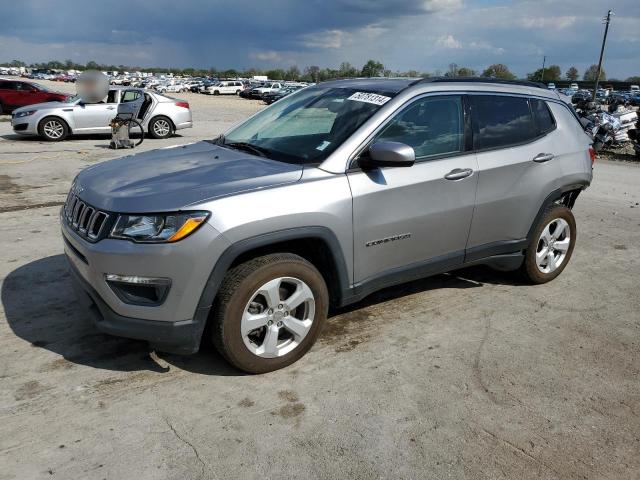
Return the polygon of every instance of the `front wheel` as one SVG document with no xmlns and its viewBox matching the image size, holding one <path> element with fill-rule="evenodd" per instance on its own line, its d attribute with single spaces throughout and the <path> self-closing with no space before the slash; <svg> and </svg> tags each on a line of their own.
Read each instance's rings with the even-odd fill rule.
<svg viewBox="0 0 640 480">
<path fill-rule="evenodd" d="M 313 265 L 297 255 L 280 253 L 259 257 L 238 265 L 229 271 L 222 283 L 214 309 L 212 321 L 212 340 L 218 351 L 235 367 L 249 373 L 263 373 L 279 369 L 292 364 L 304 355 L 314 344 L 327 317 L 329 299 L 326 285 L 322 276 Z"/>
<path fill-rule="evenodd" d="M 151 136 L 156 139 L 164 139 L 168 138 L 172 135 L 173 131 L 173 126 L 171 122 L 168 118 L 164 117 L 157 117 L 152 119 L 149 125 L 148 130 Z"/>
<path fill-rule="evenodd" d="M 540 284 L 548 282 L 556 278 L 564 269 L 570 260 L 576 241 L 576 222 L 571 210 L 565 206 L 556 204 L 547 209 L 534 231 L 525 254 L 525 259 L 520 271 L 526 280 L 534 284 Z"/>
<path fill-rule="evenodd" d="M 54 142 L 64 140 L 68 136 L 69 130 L 67 124 L 59 118 L 55 117 L 45 117 L 40 123 L 38 127 L 39 135 L 48 141 Z"/>
</svg>

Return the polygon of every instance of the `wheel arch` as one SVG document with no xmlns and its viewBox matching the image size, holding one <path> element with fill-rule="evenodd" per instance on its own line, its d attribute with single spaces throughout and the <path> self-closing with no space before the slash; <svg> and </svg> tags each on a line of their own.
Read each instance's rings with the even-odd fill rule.
<svg viewBox="0 0 640 480">
<path fill-rule="evenodd" d="M 335 234 L 329 228 L 316 226 L 317 227 L 302 227 L 278 231 L 256 236 L 242 240 L 231 245 L 225 250 L 216 263 L 205 285 L 198 305 L 199 309 L 210 308 L 213 304 L 217 295 L 219 287 L 228 270 L 238 264 L 259 256 L 279 252 L 284 252 L 297 254 L 311 263 L 319 270 L 327 285 L 332 305 L 340 305 L 343 299 L 347 297 L 350 285 L 347 267 L 342 250 Z"/>
<path fill-rule="evenodd" d="M 588 183 L 578 183 L 564 186 L 553 191 L 546 197 L 533 220 L 533 221 L 527 234 L 527 239 L 530 240 L 535 229 L 538 223 L 544 214 L 548 207 L 555 203 L 560 203 L 572 209 L 579 194 L 583 190 L 588 186 Z"/>
<path fill-rule="evenodd" d="M 157 113 L 152 116 L 146 123 L 146 127 L 148 132 L 150 130 L 150 126 L 156 119 L 161 118 L 168 120 L 172 127 L 174 132 L 176 131 L 176 127 L 175 124 L 172 119 L 168 115 L 161 113 Z"/>
<path fill-rule="evenodd" d="M 55 114 L 47 114 L 42 117 L 38 122 L 36 127 L 36 131 L 40 132 L 40 128 L 43 122 L 48 119 L 53 118 L 57 119 L 63 122 L 66 126 L 68 130 L 68 135 L 69 135 L 73 134 L 73 130 L 69 121 L 63 117 L 59 115 Z"/>
</svg>

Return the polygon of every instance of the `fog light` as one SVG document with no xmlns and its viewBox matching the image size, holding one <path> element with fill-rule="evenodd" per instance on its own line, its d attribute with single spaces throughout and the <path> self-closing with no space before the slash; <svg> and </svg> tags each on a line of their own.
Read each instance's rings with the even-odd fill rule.
<svg viewBox="0 0 640 480">
<path fill-rule="evenodd" d="M 128 304 L 146 306 L 156 306 L 162 304 L 168 294 L 171 284 L 170 278 L 146 277 L 131 275 L 105 274 L 105 280 L 109 286 L 119 299 Z"/>
</svg>

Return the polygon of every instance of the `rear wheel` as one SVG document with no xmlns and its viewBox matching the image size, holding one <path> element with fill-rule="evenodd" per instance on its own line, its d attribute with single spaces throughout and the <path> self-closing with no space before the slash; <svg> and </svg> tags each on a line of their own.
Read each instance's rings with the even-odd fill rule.
<svg viewBox="0 0 640 480">
<path fill-rule="evenodd" d="M 0 115 L 3 114 L 4 114 L 3 106 L 1 102 L 0 104 Z"/>
<path fill-rule="evenodd" d="M 315 342 L 327 317 L 329 297 L 326 285 L 322 276 L 313 265 L 297 255 L 282 253 L 259 257 L 241 264 L 229 271 L 220 288 L 212 320 L 212 340 L 219 352 L 234 366 L 248 373 L 264 373 L 282 368 L 298 360 L 310 349 Z"/>
<path fill-rule="evenodd" d="M 570 260 L 576 241 L 576 226 L 575 219 L 570 209 L 563 205 L 554 205 L 546 211 L 532 235 L 529 245 L 525 254 L 525 259 L 520 271 L 526 280 L 535 284 L 541 284 L 553 280 L 562 272 Z"/>
<path fill-rule="evenodd" d="M 40 123 L 38 127 L 39 135 L 48 141 L 62 141 L 68 136 L 69 130 L 67 124 L 61 119 L 57 117 L 45 117 Z"/>
<path fill-rule="evenodd" d="M 172 135 L 173 131 L 173 126 L 170 120 L 166 117 L 155 117 L 150 121 L 149 125 L 148 130 L 151 136 L 156 139 L 163 139 L 168 138 Z"/>
</svg>

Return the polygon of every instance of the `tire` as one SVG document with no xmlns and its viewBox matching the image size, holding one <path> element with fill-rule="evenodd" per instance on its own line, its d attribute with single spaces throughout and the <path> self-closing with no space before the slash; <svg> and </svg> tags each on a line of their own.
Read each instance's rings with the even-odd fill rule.
<svg viewBox="0 0 640 480">
<path fill-rule="evenodd" d="M 170 137 L 173 133 L 173 126 L 171 121 L 169 118 L 162 116 L 158 116 L 151 120 L 148 127 L 148 131 L 151 136 L 156 139 L 165 139 Z"/>
<path fill-rule="evenodd" d="M 526 282 L 534 284 L 543 284 L 555 279 L 566 267 L 571 257 L 576 241 L 576 222 L 571 210 L 565 206 L 555 204 L 546 210 L 535 229 L 525 254 L 525 258 L 520 271 Z"/>
<path fill-rule="evenodd" d="M 235 94 L 238 95 L 239 95 L 241 91 L 240 90 L 236 90 Z"/>
<path fill-rule="evenodd" d="M 313 346 L 327 318 L 329 300 L 327 288 L 322 275 L 313 265 L 297 255 L 285 253 L 278 253 L 255 258 L 235 267 L 228 272 L 221 285 L 213 312 L 211 329 L 213 344 L 229 363 L 242 371 L 254 374 L 270 372 L 287 366 L 298 360 Z M 286 303 L 295 296 L 306 300 L 291 309 Z"/>
<path fill-rule="evenodd" d="M 220 95 L 220 92 L 217 90 L 213 92 L 213 95 L 216 96 Z"/>
<path fill-rule="evenodd" d="M 41 120 L 38 126 L 38 134 L 47 141 L 54 142 L 65 140 L 69 133 L 69 129 L 65 121 L 57 117 L 50 116 Z"/>
<path fill-rule="evenodd" d="M 4 114 L 3 106 L 1 102 L 0 105 L 0 115 Z"/>
</svg>

